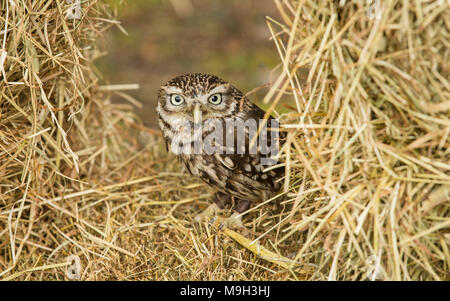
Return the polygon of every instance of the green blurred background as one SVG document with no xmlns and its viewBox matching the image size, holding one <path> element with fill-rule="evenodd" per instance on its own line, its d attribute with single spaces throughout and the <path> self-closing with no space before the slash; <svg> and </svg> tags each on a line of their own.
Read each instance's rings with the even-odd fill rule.
<svg viewBox="0 0 450 301">
<path fill-rule="evenodd" d="M 102 45 L 108 54 L 97 60 L 96 65 L 104 75 L 103 84 L 115 84 L 138 83 L 141 89 L 127 92 L 144 104 L 143 108 L 136 111 L 142 118 L 145 124 L 150 127 L 157 127 L 155 108 L 157 90 L 164 82 L 180 74 L 200 72 L 214 74 L 232 83 L 245 93 L 255 88 L 272 82 L 271 72 L 279 62 L 276 47 L 270 39 L 270 34 L 265 19 L 267 15 L 278 19 L 278 12 L 272 0 L 132 0 L 118 5 L 118 1 L 109 1 L 119 10 L 119 18 L 128 35 L 123 34 L 116 26 L 111 30 Z M 259 103 L 267 89 L 262 89 L 250 96 L 253 102 Z M 116 97 L 114 101 L 124 102 Z"/>
</svg>

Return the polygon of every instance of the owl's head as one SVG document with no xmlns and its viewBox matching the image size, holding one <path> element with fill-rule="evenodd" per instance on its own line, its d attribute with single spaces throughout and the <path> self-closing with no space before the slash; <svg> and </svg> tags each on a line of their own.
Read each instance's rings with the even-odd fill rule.
<svg viewBox="0 0 450 301">
<path fill-rule="evenodd" d="M 157 110 L 160 116 L 167 121 L 172 120 L 183 120 L 198 123 L 211 118 L 221 118 L 234 115 L 239 111 L 239 101 L 243 96 L 241 92 L 227 82 L 213 75 L 199 73 L 195 74 L 187 74 L 179 76 L 170 80 L 161 87 L 158 96 L 158 106 Z"/>
</svg>

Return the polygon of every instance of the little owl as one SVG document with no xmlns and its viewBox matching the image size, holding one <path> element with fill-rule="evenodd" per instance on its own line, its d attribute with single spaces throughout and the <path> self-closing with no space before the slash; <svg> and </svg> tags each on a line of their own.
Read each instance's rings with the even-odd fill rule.
<svg viewBox="0 0 450 301">
<path fill-rule="evenodd" d="M 228 204 L 233 205 L 234 212 L 229 219 L 222 219 L 222 223 L 230 227 L 242 227 L 241 214 L 250 208 L 251 203 L 265 201 L 280 189 L 279 180 L 283 173 L 283 169 L 269 166 L 274 164 L 278 150 L 280 134 L 274 124 L 278 125 L 277 120 L 269 116 L 264 119 L 266 113 L 243 95 L 243 93 L 227 82 L 213 75 L 201 74 L 185 74 L 177 77 L 169 81 L 159 89 L 157 111 L 159 124 L 165 140 L 167 149 L 175 153 L 191 174 L 198 177 L 217 190 L 215 203 L 210 206 L 202 213 L 194 217 L 197 222 L 206 217 L 211 217 Z"/>
</svg>

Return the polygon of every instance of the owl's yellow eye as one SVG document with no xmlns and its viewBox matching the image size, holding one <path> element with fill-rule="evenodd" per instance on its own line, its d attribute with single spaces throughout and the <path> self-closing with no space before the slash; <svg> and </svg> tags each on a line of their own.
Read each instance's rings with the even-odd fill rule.
<svg viewBox="0 0 450 301">
<path fill-rule="evenodd" d="M 222 101 L 222 94 L 220 93 L 216 93 L 212 95 L 208 98 L 208 101 L 212 104 L 217 105 L 221 103 Z"/>
<path fill-rule="evenodd" d="M 185 101 L 184 97 L 183 97 L 180 95 L 176 94 L 172 94 L 170 97 L 170 101 L 172 105 L 178 106 L 184 103 Z"/>
</svg>

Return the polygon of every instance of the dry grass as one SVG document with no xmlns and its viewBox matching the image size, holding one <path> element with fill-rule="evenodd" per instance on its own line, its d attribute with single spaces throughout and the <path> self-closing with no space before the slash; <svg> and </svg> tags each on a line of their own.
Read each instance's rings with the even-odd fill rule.
<svg viewBox="0 0 450 301">
<path fill-rule="evenodd" d="M 380 3 L 377 18 L 370 18 L 376 11 L 362 5 L 364 1 L 341 1 L 336 3 L 301 1 L 299 6 L 293 1 L 276 1 L 283 18 L 282 24 L 272 19 L 268 24 L 282 59 L 282 73 L 265 99 L 275 105 L 282 93 L 290 93 L 297 103 L 293 113 L 283 115 L 289 143 L 285 147 L 286 174 L 285 185 L 288 190 L 291 217 L 279 226 L 280 236 L 275 245 L 287 241 L 299 245 L 294 261 L 315 263 L 318 268 L 311 279 L 367 279 L 367 275 L 380 279 L 393 280 L 436 280 L 449 279 L 450 175 L 449 171 L 450 93 L 448 61 L 450 52 L 448 47 L 450 10 L 447 2 L 375 1 Z M 308 66 L 309 73 L 305 86 L 298 83 L 297 70 Z M 312 191 L 320 191 L 320 196 L 307 200 Z M 304 238 L 299 241 L 293 237 L 300 232 Z M 374 274 L 376 262 L 380 266 Z"/>
<path fill-rule="evenodd" d="M 66 279 L 67 256 L 76 255 L 81 259 L 81 280 L 266 280 L 329 279 L 364 280 L 371 276 L 386 280 L 450 280 L 449 143 L 450 139 L 448 63 L 449 59 L 449 8 L 447 2 L 381 1 L 381 19 L 369 19 L 359 1 L 340 1 L 343 5 L 305 1 L 276 1 L 283 20 L 268 19 L 268 24 L 281 58 L 280 71 L 265 99 L 273 110 L 284 94 L 295 100 L 295 109 L 281 116 L 289 138 L 282 151 L 282 164 L 286 165 L 285 192 L 287 197 L 279 207 L 273 199 L 250 210 L 245 217 L 248 231 L 235 232 L 193 223 L 193 216 L 208 205 L 213 192 L 203 184 L 184 173 L 172 155 L 166 153 L 158 134 L 143 127 L 130 111 L 130 106 L 114 105 L 109 102 L 110 93 L 118 93 L 135 105 L 139 103 L 117 90 L 134 86 L 100 86 L 92 60 L 101 54 L 94 43 L 109 26 L 120 26 L 102 0 L 83 3 L 81 20 L 67 20 L 65 13 L 67 5 L 48 0 L 28 1 L 2 1 L 0 21 L 0 68 L 2 79 L 0 86 L 0 278 L 17 280 Z M 298 71 L 306 66 L 310 71 L 305 85 L 298 78 Z"/>
</svg>

